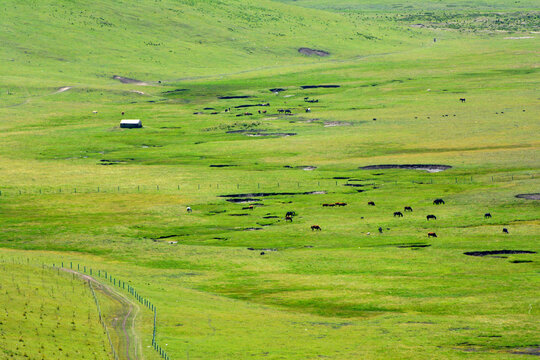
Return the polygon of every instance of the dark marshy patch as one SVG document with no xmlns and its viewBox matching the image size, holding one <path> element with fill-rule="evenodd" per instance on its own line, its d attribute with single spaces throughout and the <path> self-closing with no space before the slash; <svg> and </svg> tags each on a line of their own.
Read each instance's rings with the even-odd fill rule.
<svg viewBox="0 0 540 360">
<path fill-rule="evenodd" d="M 519 254 L 535 254 L 537 253 L 533 251 L 521 250 L 492 250 L 490 251 L 480 251 L 464 252 L 465 255 L 471 256 L 475 256 L 479 257 L 495 255 Z"/>
<path fill-rule="evenodd" d="M 237 165 L 221 164 L 212 164 L 208 166 L 210 167 L 217 168 L 232 167 L 239 166 Z"/>
<path fill-rule="evenodd" d="M 249 98 L 252 96 L 218 96 L 218 99 L 242 99 Z"/>
<path fill-rule="evenodd" d="M 247 202 L 260 201 L 260 199 L 256 199 L 253 197 L 261 197 L 278 196 L 309 195 L 313 195 L 326 194 L 326 191 L 312 191 L 308 192 L 272 192 L 250 193 L 238 194 L 220 195 L 217 197 L 228 198 L 227 201 L 234 202 Z M 242 201 L 236 201 L 240 199 Z"/>
<path fill-rule="evenodd" d="M 300 86 L 300 88 L 305 89 L 325 88 L 338 88 L 341 86 L 339 85 L 303 85 L 305 86 Z"/>
<path fill-rule="evenodd" d="M 254 198 L 229 198 L 231 199 L 226 199 L 226 201 L 234 203 L 249 203 L 257 201 L 261 201 L 260 199 Z M 221 196 L 219 197 L 223 197 L 225 196 Z"/>
<path fill-rule="evenodd" d="M 237 216 L 235 217 L 243 216 L 247 216 L 250 214 L 244 213 L 240 213 L 238 214 L 230 214 L 227 216 Z"/>
<path fill-rule="evenodd" d="M 533 193 L 529 194 L 519 194 L 514 197 L 518 198 L 521 198 L 531 200 L 540 200 L 540 193 Z"/>
<path fill-rule="evenodd" d="M 513 260 L 509 262 L 512 263 L 517 263 L 515 264 L 522 263 L 531 263 L 534 261 L 530 260 Z"/>
</svg>

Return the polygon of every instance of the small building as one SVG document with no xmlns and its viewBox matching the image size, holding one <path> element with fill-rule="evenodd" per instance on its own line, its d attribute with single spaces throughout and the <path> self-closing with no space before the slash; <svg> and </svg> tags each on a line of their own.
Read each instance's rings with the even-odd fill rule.
<svg viewBox="0 0 540 360">
<path fill-rule="evenodd" d="M 142 121 L 138 119 L 124 119 L 126 120 L 121 120 L 120 124 L 120 128 L 142 128 Z"/>
</svg>

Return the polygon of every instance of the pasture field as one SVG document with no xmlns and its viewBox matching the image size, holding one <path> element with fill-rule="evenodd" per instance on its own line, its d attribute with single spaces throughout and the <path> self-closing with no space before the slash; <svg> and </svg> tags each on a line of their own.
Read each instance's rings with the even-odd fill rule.
<svg viewBox="0 0 540 360">
<path fill-rule="evenodd" d="M 413 1 L 407 7 L 388 1 L 201 1 L 143 0 L 136 2 L 98 0 L 94 2 L 4 2 L 0 4 L 1 40 L 0 61 L 0 257 L 0 310 L 15 308 L 0 319 L 1 345 L 14 358 L 50 359 L 65 358 L 113 358 L 88 285 L 69 274 L 51 275 L 51 270 L 9 261 L 28 258 L 39 264 L 79 263 L 125 280 L 157 306 L 157 340 L 171 359 L 530 359 L 540 354 L 539 252 L 540 216 L 538 197 L 518 198 L 518 194 L 540 194 L 539 19 L 536 2 Z M 151 347 L 153 313 L 133 307 L 137 319 L 126 358 L 162 359 Z M 132 299 L 121 289 L 113 298 L 97 291 L 104 312 L 124 315 Z M 386 164 L 448 165 L 443 171 L 361 167 Z M 17 321 L 14 316 L 38 317 L 42 305 L 49 315 L 41 330 L 34 321 Z M 120 119 L 142 119 L 143 129 L 119 129 Z M 300 47 L 329 52 L 328 57 L 298 53 Z M 118 349 L 125 345 L 121 331 L 112 337 Z M 284 219 L 288 211 L 295 213 L 291 222 Z M 445 205 L 432 204 L 439 197 Z"/>
</svg>

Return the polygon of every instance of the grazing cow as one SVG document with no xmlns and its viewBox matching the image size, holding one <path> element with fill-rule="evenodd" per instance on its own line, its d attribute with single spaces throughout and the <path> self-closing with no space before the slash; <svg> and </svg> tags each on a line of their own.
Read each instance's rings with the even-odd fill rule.
<svg viewBox="0 0 540 360">
<path fill-rule="evenodd" d="M 490 218 L 493 216 L 489 213 L 485 213 L 484 216 L 484 218 Z"/>
<path fill-rule="evenodd" d="M 261 255 L 265 255 L 265 252 L 264 251 L 259 254 Z"/>
<path fill-rule="evenodd" d="M 296 212 L 292 211 L 288 211 L 286 214 L 286 216 L 292 216 L 290 217 L 295 216 L 296 216 Z"/>
<path fill-rule="evenodd" d="M 383 233 L 383 231 L 382 227 L 379 227 L 378 229 L 379 233 Z"/>
<path fill-rule="evenodd" d="M 188 206 L 186 209 L 187 212 L 190 213 L 192 212 L 192 208 Z"/>
<path fill-rule="evenodd" d="M 285 221 L 289 221 L 292 222 L 293 220 L 292 216 L 286 216 L 285 219 Z"/>
<path fill-rule="evenodd" d="M 399 217 L 403 217 L 403 213 L 402 213 L 398 211 L 399 212 L 394 212 L 393 216 L 396 217 L 396 216 Z"/>
<path fill-rule="evenodd" d="M 312 109 L 308 108 L 304 111 L 307 113 L 311 112 L 311 110 Z"/>
<path fill-rule="evenodd" d="M 322 230 L 320 226 L 318 225 L 312 225 L 311 228 L 312 231 L 317 230 L 317 231 L 321 231 Z"/>
<path fill-rule="evenodd" d="M 346 206 L 347 204 L 348 203 L 341 202 L 337 202 L 333 205 L 338 206 Z"/>
<path fill-rule="evenodd" d="M 436 233 L 434 232 L 428 232 L 428 238 L 431 237 L 437 237 Z"/>
<path fill-rule="evenodd" d="M 445 204 L 444 200 L 440 198 L 436 199 L 433 202 L 433 204 L 437 205 L 444 204 Z"/>
<path fill-rule="evenodd" d="M 428 221 L 431 219 L 435 220 L 437 219 L 435 215 L 427 215 L 426 217 Z"/>
<path fill-rule="evenodd" d="M 124 115 L 125 114 L 123 110 L 121 113 L 121 115 Z"/>
<path fill-rule="evenodd" d="M 247 112 L 246 112 L 243 114 L 246 116 L 250 116 L 254 114 Z"/>
<path fill-rule="evenodd" d="M 283 109 L 278 109 L 278 113 L 282 113 L 286 110 Z"/>
<path fill-rule="evenodd" d="M 460 98 L 460 100 L 459 98 L 460 102 L 464 103 L 465 101 L 466 103 L 466 99 L 464 98 Z"/>
<path fill-rule="evenodd" d="M 258 110 L 258 113 L 261 114 L 261 110 Z"/>
<path fill-rule="evenodd" d="M 375 203 L 373 201 L 369 201 L 368 204 L 368 206 L 375 206 Z"/>
<path fill-rule="evenodd" d="M 404 209 L 405 212 L 408 211 L 412 212 L 413 211 L 412 207 L 409 206 L 405 206 Z"/>
<path fill-rule="evenodd" d="M 267 110 L 263 110 L 262 113 L 265 114 L 267 113 Z"/>
<path fill-rule="evenodd" d="M 289 109 L 287 109 L 283 112 L 286 114 L 291 114 L 291 110 Z"/>
<path fill-rule="evenodd" d="M 508 234 L 509 232 L 507 228 L 503 228 L 502 231 L 504 233 Z"/>
<path fill-rule="evenodd" d="M 331 204 L 325 203 L 321 205 L 324 207 L 331 207 L 335 206 L 335 204 Z"/>
</svg>

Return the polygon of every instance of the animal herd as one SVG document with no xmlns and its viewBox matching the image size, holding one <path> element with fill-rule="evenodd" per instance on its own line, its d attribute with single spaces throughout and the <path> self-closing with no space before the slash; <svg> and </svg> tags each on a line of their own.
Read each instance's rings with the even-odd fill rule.
<svg viewBox="0 0 540 360">
<path fill-rule="evenodd" d="M 393 214 L 394 217 L 404 217 L 403 212 L 407 212 L 413 212 L 413 208 L 410 206 L 404 206 L 404 211 L 395 211 Z M 333 203 L 323 203 L 322 207 L 346 206 L 348 203 L 340 202 Z M 292 222 L 293 218 L 296 214 L 295 212 L 287 212 L 285 217 L 285 221 Z M 445 200 L 438 198 L 433 201 L 433 205 L 440 205 L 445 204 Z M 426 217 L 426 221 L 433 220 L 437 220 L 436 216 L 432 214 L 428 214 Z M 320 231 L 323 229 L 318 225 L 312 225 L 311 228 L 312 231 Z M 437 234 L 434 232 L 428 232 L 428 237 L 437 237 Z M 370 201 L 366 204 L 369 206 L 375 206 L 375 201 Z M 493 216 L 489 213 L 485 213 L 483 218 L 490 218 Z M 503 228 L 503 233 L 509 233 L 507 228 Z M 382 227 L 378 228 L 379 233 L 383 233 Z"/>
</svg>

